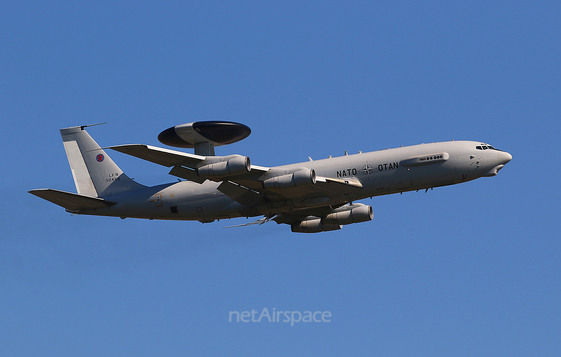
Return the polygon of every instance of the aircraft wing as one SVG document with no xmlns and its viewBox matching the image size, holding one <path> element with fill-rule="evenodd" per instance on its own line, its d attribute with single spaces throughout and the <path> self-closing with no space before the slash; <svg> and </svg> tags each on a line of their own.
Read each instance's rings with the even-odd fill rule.
<svg viewBox="0 0 561 357">
<path fill-rule="evenodd" d="M 179 165 L 183 165 L 189 167 L 196 167 L 200 162 L 204 161 L 207 157 L 182 152 L 178 151 L 155 147 L 154 146 L 139 144 L 130 144 L 126 145 L 111 146 L 110 149 L 152 162 L 161 165 L 168 167 Z"/>
<path fill-rule="evenodd" d="M 127 144 L 108 147 L 110 149 L 161 165 L 168 167 L 187 168 L 193 170 L 201 163 L 207 159 L 207 157 L 193 154 L 141 144 Z M 253 174 L 257 172 L 267 172 L 269 168 L 253 165 L 251 165 L 251 171 Z M 170 174 L 174 175 L 183 171 L 179 170 Z M 181 175 L 175 175 L 181 177 Z"/>
<path fill-rule="evenodd" d="M 195 168 L 204 161 L 207 157 L 141 144 L 129 144 L 109 147 L 110 149 L 161 165 L 172 168 L 169 174 L 194 182 L 203 183 L 207 179 L 224 182 L 219 186 L 219 190 L 236 201 L 251 206 L 263 200 L 265 198 L 257 192 L 237 183 L 229 177 L 225 178 L 201 177 L 196 173 Z M 257 178 L 260 174 L 267 172 L 269 168 L 253 165 L 250 172 L 243 174 L 234 175 L 238 179 L 247 178 L 250 182 Z"/>
<path fill-rule="evenodd" d="M 237 177 L 229 178 L 229 181 L 258 194 L 267 205 L 275 206 L 274 202 L 293 201 L 297 204 L 303 203 L 307 205 L 320 206 L 327 206 L 332 205 L 333 200 L 340 202 L 345 200 L 345 196 L 362 189 L 362 184 L 357 179 L 347 179 L 345 180 L 320 176 L 316 177 L 316 183 L 304 186 L 278 189 L 265 189 L 258 176 L 249 177 L 247 175 L 244 177 Z M 229 195 L 233 200 L 235 198 Z"/>
<path fill-rule="evenodd" d="M 346 179 L 334 178 L 332 178 L 319 176 L 316 178 L 316 182 L 321 184 L 322 183 L 334 183 L 351 187 L 358 188 L 362 188 L 363 186 L 361 182 L 359 180 L 351 178 Z"/>
<path fill-rule="evenodd" d="M 252 206 L 265 201 L 279 201 L 312 199 L 313 205 L 322 204 L 318 200 L 329 201 L 335 197 L 340 201 L 345 195 L 362 189 L 362 184 L 356 179 L 351 178 L 345 179 L 316 176 L 316 184 L 297 187 L 278 189 L 267 189 L 263 188 L 262 176 L 272 169 L 251 164 L 251 171 L 227 176 L 210 177 L 198 175 L 195 169 L 208 158 L 207 157 L 141 144 L 110 146 L 111 149 L 161 165 L 172 168 L 169 174 L 202 184 L 206 179 L 224 183 L 218 189 L 231 198 L 242 204 Z"/>
</svg>

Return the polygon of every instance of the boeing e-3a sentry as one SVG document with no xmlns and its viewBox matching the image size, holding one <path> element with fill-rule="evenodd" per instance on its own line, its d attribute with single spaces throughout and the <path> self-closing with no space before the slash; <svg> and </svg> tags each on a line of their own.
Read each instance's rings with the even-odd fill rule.
<svg viewBox="0 0 561 357">
<path fill-rule="evenodd" d="M 216 156 L 214 148 L 244 139 L 252 132 L 248 127 L 238 123 L 220 121 L 200 121 L 172 127 L 161 132 L 158 138 L 164 144 L 177 147 L 194 148 L 194 154 L 141 144 L 111 146 L 110 149 L 171 168 L 170 175 L 186 180 L 149 187 L 140 184 L 128 177 L 86 131 L 86 126 L 71 127 L 60 130 L 77 191 L 73 193 L 50 189 L 36 189 L 28 192 L 65 208 L 68 212 L 76 214 L 170 220 L 195 220 L 206 223 L 221 219 L 265 216 L 249 224 L 271 221 L 290 225 L 293 232 L 314 233 L 341 229 L 343 225 L 373 220 L 372 207 L 355 201 L 370 197 L 457 184 L 483 177 L 494 176 L 512 159 L 511 155 L 488 144 L 474 141 L 453 141 L 423 144 L 344 156 L 273 167 L 252 165 L 248 156 L 238 155 Z"/>
</svg>

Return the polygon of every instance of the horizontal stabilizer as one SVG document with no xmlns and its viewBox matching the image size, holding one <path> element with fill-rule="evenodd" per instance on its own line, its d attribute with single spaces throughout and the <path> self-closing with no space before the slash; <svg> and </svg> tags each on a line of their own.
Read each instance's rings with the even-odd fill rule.
<svg viewBox="0 0 561 357">
<path fill-rule="evenodd" d="M 70 211 L 85 210 L 104 208 L 115 204 L 117 203 L 99 198 L 91 197 L 73 193 L 51 189 L 37 189 L 29 191 L 30 193 L 65 208 Z"/>
</svg>

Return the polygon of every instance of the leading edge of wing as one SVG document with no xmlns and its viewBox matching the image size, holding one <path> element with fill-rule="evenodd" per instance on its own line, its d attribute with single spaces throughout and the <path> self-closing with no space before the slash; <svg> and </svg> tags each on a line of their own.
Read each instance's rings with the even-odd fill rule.
<svg viewBox="0 0 561 357">
<path fill-rule="evenodd" d="M 177 166 L 182 166 L 194 169 L 208 159 L 214 158 L 216 157 L 208 157 L 172 150 L 141 144 L 127 144 L 121 145 L 107 147 L 107 148 L 136 157 L 148 161 L 168 167 Z M 251 173 L 263 173 L 269 171 L 269 168 L 255 165 L 251 165 Z"/>
<path fill-rule="evenodd" d="M 107 148 L 126 154 L 148 161 L 168 167 L 179 165 L 183 165 L 189 167 L 195 167 L 200 163 L 206 159 L 207 157 L 157 147 L 141 144 L 126 144 L 124 145 L 111 146 Z"/>
</svg>

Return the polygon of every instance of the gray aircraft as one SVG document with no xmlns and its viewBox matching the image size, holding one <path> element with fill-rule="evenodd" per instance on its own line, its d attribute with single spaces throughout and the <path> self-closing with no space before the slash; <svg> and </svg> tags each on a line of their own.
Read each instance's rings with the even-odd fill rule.
<svg viewBox="0 0 561 357">
<path fill-rule="evenodd" d="M 204 121 L 179 125 L 165 130 L 157 137 L 162 143 L 177 147 L 194 148 L 194 154 L 139 144 L 111 146 L 110 149 L 171 168 L 170 174 L 186 180 L 149 187 L 139 184 L 127 176 L 85 130 L 86 126 L 71 127 L 60 130 L 78 194 L 51 189 L 36 189 L 28 192 L 63 207 L 70 213 L 77 214 L 171 220 L 195 220 L 205 223 L 227 218 L 265 216 L 252 224 L 261 224 L 271 220 L 290 225 L 293 232 L 312 233 L 342 229 L 343 225 L 373 220 L 372 207 L 355 201 L 370 197 L 457 184 L 483 177 L 495 176 L 512 158 L 510 154 L 485 143 L 470 141 L 451 141 L 417 145 L 344 156 L 274 167 L 253 166 L 248 157 L 239 155 L 215 156 L 214 146 L 229 144 L 245 138 L 252 132 L 246 125 L 230 122 Z"/>
</svg>

